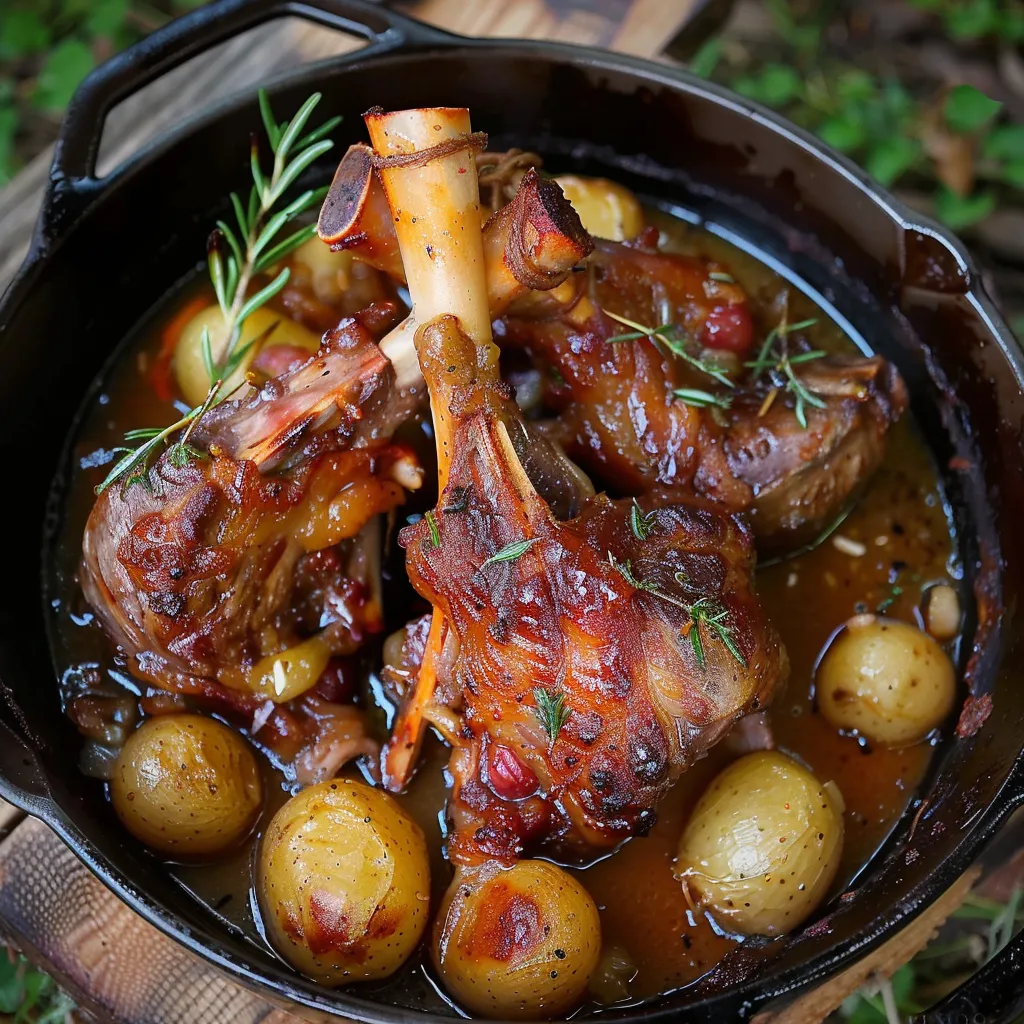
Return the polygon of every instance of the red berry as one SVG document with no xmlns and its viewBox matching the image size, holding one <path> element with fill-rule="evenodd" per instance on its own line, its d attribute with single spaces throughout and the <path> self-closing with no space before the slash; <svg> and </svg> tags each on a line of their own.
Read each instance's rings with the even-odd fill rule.
<svg viewBox="0 0 1024 1024">
<path fill-rule="evenodd" d="M 539 785 L 538 779 L 529 767 L 524 764 L 510 748 L 500 745 L 494 745 L 489 748 L 488 779 L 490 787 L 498 797 L 508 800 L 521 800 L 536 792 Z"/>
<path fill-rule="evenodd" d="M 712 308 L 706 319 L 701 342 L 705 347 L 733 352 L 741 356 L 748 354 L 753 344 L 753 324 L 749 308 L 744 302 Z"/>
</svg>

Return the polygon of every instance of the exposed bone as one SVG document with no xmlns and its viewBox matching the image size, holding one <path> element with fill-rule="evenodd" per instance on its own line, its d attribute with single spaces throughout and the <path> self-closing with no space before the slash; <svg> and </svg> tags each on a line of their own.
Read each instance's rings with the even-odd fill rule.
<svg viewBox="0 0 1024 1024">
<path fill-rule="evenodd" d="M 317 230 L 319 237 L 333 249 L 350 251 L 361 260 L 397 279 L 404 279 L 404 271 L 390 210 L 384 190 L 372 167 L 372 149 L 361 143 L 350 146 L 339 164 L 318 219 Z"/>
<path fill-rule="evenodd" d="M 365 118 L 379 163 L 379 173 L 391 209 L 413 305 L 409 319 L 381 345 L 394 363 L 400 381 L 407 370 L 415 329 L 443 315 L 455 315 L 476 347 L 476 360 L 480 366 L 497 365 L 498 352 L 491 335 L 491 319 L 487 301 L 477 175 L 472 152 L 473 144 L 468 110 L 456 108 L 425 108 L 391 113 L 371 112 Z M 425 714 L 437 686 L 437 668 L 449 629 L 442 615 L 434 609 L 423 662 L 412 694 L 400 711 L 382 761 L 385 784 L 393 791 L 402 790 L 410 778 L 425 731 Z M 451 455 L 450 409 L 430 395 L 437 449 L 440 493 L 446 484 Z M 432 150 L 437 154 L 421 161 L 414 156 Z M 465 147 L 455 148 L 459 140 L 467 142 Z M 394 158 L 413 157 L 408 163 Z"/>
<path fill-rule="evenodd" d="M 505 312 L 513 302 L 529 297 L 532 291 L 547 291 L 563 283 L 573 268 L 593 250 L 593 243 L 555 181 L 543 179 L 531 169 L 519 174 L 519 188 L 511 202 L 488 219 L 483 232 L 483 258 L 489 313 L 492 318 Z M 360 259 L 402 281 L 406 276 L 398 244 L 398 238 L 382 181 L 374 171 L 372 150 L 364 146 L 352 146 L 343 158 L 321 212 L 318 230 L 320 237 L 334 248 L 351 249 Z M 394 365 L 399 388 L 415 387 L 421 378 L 413 350 L 414 325 L 404 321 L 383 340 L 380 346 Z M 420 239 L 421 251 L 440 249 L 438 244 Z M 466 151 L 452 155 L 465 157 Z"/>
<path fill-rule="evenodd" d="M 497 364 L 499 353 L 492 340 L 481 231 L 478 183 L 472 150 L 478 145 L 471 133 L 469 113 L 465 108 L 422 108 L 388 113 L 370 111 L 365 117 L 376 156 L 389 164 L 378 168 L 392 213 L 413 304 L 410 319 L 413 330 L 443 315 L 454 315 L 476 345 L 478 365 Z M 440 491 L 445 487 L 450 457 L 450 412 L 431 400 L 438 457 Z M 407 340 L 411 334 L 407 327 L 401 336 Z M 425 159 L 400 160 L 420 155 Z M 460 139 L 466 146 L 455 148 Z"/>
</svg>

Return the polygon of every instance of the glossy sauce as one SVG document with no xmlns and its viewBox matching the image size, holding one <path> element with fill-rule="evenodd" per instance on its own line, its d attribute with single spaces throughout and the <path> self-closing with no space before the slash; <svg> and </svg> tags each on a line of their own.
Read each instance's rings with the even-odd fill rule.
<svg viewBox="0 0 1024 1024">
<path fill-rule="evenodd" d="M 812 551 L 759 569 L 757 587 L 788 649 L 792 669 L 788 687 L 777 695 L 769 714 L 778 746 L 805 762 L 822 781 L 835 780 L 845 800 L 846 842 L 834 893 L 843 892 L 876 851 L 903 812 L 928 767 L 932 746 L 928 741 L 897 753 L 840 735 L 813 709 L 813 667 L 833 633 L 851 615 L 883 606 L 891 616 L 914 622 L 926 586 L 943 581 L 960 588 L 949 514 L 931 458 L 908 416 L 894 430 L 883 466 L 836 533 L 866 549 L 864 555 L 850 556 L 828 539 Z M 637 968 L 630 987 L 630 1001 L 684 986 L 704 973 L 736 943 L 689 906 L 670 869 L 674 850 L 688 812 L 709 780 L 733 757 L 722 744 L 688 772 L 660 805 L 654 830 L 579 874 L 600 907 L 605 944 L 624 948 Z M 90 399 L 73 450 L 70 494 L 50 592 L 59 616 L 52 643 L 65 701 L 86 689 L 100 691 L 132 682 L 83 602 L 75 577 L 84 524 L 93 500 L 92 488 L 105 475 L 104 457 L 128 428 L 167 423 L 176 414 L 171 404 L 156 399 L 148 382 L 163 330 L 186 303 L 207 295 L 201 282 L 169 297 L 147 322 Z M 706 232 L 655 212 L 669 248 L 718 258 L 751 294 L 760 338 L 778 320 L 778 295 L 789 290 L 789 322 L 817 315 L 823 320 L 808 335 L 816 348 L 835 349 L 851 345 L 818 308 L 753 257 Z M 249 887 L 254 842 L 217 865 L 167 867 L 214 915 L 252 941 L 263 945 Z M 446 749 L 433 738 L 427 743 L 420 772 L 402 802 L 428 835 L 435 895 L 445 890 L 451 873 L 443 858 L 439 817 L 444 806 Z M 387 1000 L 430 1009 L 443 1005 L 434 985 L 424 988 L 423 966 L 413 964 L 377 988 L 387 988 Z M 267 762 L 268 800 L 260 828 L 287 797 L 281 773 Z M 396 605 L 387 628 L 402 626 L 408 609 Z M 368 686 L 361 701 L 372 706 L 374 689 Z M 382 736 L 386 728 L 385 711 L 376 713 Z M 427 493 L 416 495 L 414 509 L 431 499 Z M 368 663 L 380 654 L 371 647 Z"/>
</svg>

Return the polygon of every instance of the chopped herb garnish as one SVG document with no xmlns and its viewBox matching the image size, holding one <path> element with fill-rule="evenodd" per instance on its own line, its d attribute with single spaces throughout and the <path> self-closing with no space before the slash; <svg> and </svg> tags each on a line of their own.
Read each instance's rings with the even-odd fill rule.
<svg viewBox="0 0 1024 1024">
<path fill-rule="evenodd" d="M 427 523 L 433 547 L 436 548 L 440 547 L 440 534 L 435 514 L 433 510 L 428 510 L 425 514 L 425 519 Z"/>
<path fill-rule="evenodd" d="M 818 350 L 789 354 L 786 343 L 787 335 L 817 324 L 817 318 L 811 318 L 792 324 L 782 322 L 769 332 L 755 360 L 745 363 L 757 376 L 767 371 L 774 385 L 762 406 L 759 415 L 765 416 L 780 388 L 786 390 L 794 396 L 794 414 L 800 426 L 805 430 L 808 424 L 806 412 L 807 407 L 825 408 L 826 403 L 795 374 L 793 367 L 824 357 L 826 352 Z"/>
<path fill-rule="evenodd" d="M 725 272 L 715 271 L 709 273 L 709 278 L 714 281 L 724 283 L 735 283 L 735 280 L 733 276 Z"/>
<path fill-rule="evenodd" d="M 644 541 L 648 538 L 654 526 L 656 519 L 656 511 L 644 513 L 635 498 L 633 498 L 630 513 L 630 527 L 637 540 Z"/>
<path fill-rule="evenodd" d="M 532 691 L 535 703 L 534 712 L 548 736 L 549 746 L 553 746 L 562 728 L 570 716 L 570 709 L 565 706 L 563 693 L 538 687 Z"/>
<path fill-rule="evenodd" d="M 690 607 L 691 624 L 688 635 L 699 667 L 703 670 L 706 664 L 700 626 L 705 625 L 715 633 L 720 641 L 733 658 L 743 667 L 747 668 L 747 660 L 737 645 L 728 624 L 728 612 L 709 598 L 701 598 Z"/>
<path fill-rule="evenodd" d="M 736 643 L 728 619 L 728 611 L 709 598 L 704 597 L 689 605 L 662 590 L 656 583 L 639 579 L 634 573 L 630 560 L 619 562 L 609 551 L 608 556 L 609 564 L 619 572 L 635 589 L 652 594 L 684 610 L 690 618 L 686 634 L 690 641 L 697 663 L 702 671 L 707 667 L 701 629 L 702 625 L 712 631 L 730 654 L 742 667 L 747 668 L 747 660 Z M 689 586 L 689 581 L 681 570 L 675 573 L 675 580 L 682 586 Z"/>
<path fill-rule="evenodd" d="M 516 560 L 528 550 L 531 546 L 537 542 L 538 538 L 532 538 L 525 540 L 511 543 L 485 560 L 481 565 L 481 569 L 485 568 L 491 564 L 496 563 Z"/>
<path fill-rule="evenodd" d="M 701 359 L 691 354 L 688 347 L 690 341 L 680 336 L 683 332 L 681 327 L 671 324 L 666 324 L 656 327 L 648 327 L 603 308 L 603 313 L 614 321 L 632 329 L 630 333 L 613 336 L 606 340 L 610 343 L 618 343 L 648 338 L 654 342 L 658 342 L 672 354 L 681 359 L 689 365 L 727 387 L 734 388 L 734 384 L 723 370 L 716 364 L 710 361 Z"/>
<path fill-rule="evenodd" d="M 727 409 L 731 406 L 731 399 L 728 395 L 718 396 L 706 391 L 698 389 L 682 388 L 674 390 L 673 395 L 687 405 L 699 408 L 712 407 Z"/>
</svg>

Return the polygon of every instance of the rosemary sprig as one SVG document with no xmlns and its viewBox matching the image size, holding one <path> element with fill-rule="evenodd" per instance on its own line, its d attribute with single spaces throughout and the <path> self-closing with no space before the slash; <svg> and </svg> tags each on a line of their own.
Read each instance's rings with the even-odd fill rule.
<svg viewBox="0 0 1024 1024">
<path fill-rule="evenodd" d="M 633 535 L 641 542 L 646 540 L 652 531 L 656 520 L 656 511 L 644 513 L 638 503 L 636 498 L 633 498 L 630 510 L 630 525 Z"/>
<path fill-rule="evenodd" d="M 630 560 L 619 562 L 610 551 L 608 555 L 609 564 L 619 572 L 635 589 L 652 594 L 684 610 L 690 619 L 686 632 L 699 668 L 703 671 L 707 666 L 701 630 L 702 626 L 712 631 L 729 653 L 743 668 L 747 668 L 747 661 L 736 642 L 728 621 L 729 613 L 709 597 L 703 597 L 689 605 L 666 592 L 653 582 L 640 579 L 634 574 Z M 682 586 L 688 583 L 684 574 L 677 572 L 674 577 Z"/>
<path fill-rule="evenodd" d="M 167 427 L 127 431 L 125 441 L 143 441 L 137 448 L 120 447 L 115 451 L 125 453 L 95 490 L 98 495 L 120 480 L 125 488 L 140 482 L 148 484 L 150 463 L 165 443 L 183 429 L 186 435 L 168 449 L 173 464 L 180 467 L 204 454 L 187 440 L 196 423 L 209 408 L 230 396 L 223 385 L 242 365 L 253 348 L 262 345 L 276 324 L 244 345 L 239 345 L 243 326 L 250 315 L 275 297 L 289 281 L 289 268 L 283 268 L 270 282 L 249 296 L 252 281 L 316 234 L 314 225 L 305 225 L 281 240 L 276 239 L 286 225 L 321 201 L 327 189 L 307 190 L 278 211 L 272 212 L 290 187 L 312 163 L 334 145 L 326 136 L 341 121 L 337 116 L 306 133 L 309 120 L 322 95 L 318 92 L 310 96 L 291 120 L 277 124 L 264 89 L 258 93 L 261 116 L 274 160 L 268 177 L 261 168 L 257 141 L 254 137 L 249 158 L 253 182 L 246 205 L 235 192 L 230 195 L 238 231 L 220 219 L 208 242 L 208 269 L 225 327 L 224 349 L 218 361 L 214 356 L 209 332 L 205 328 L 201 339 L 202 355 L 211 385 L 204 402 Z"/>
<path fill-rule="evenodd" d="M 781 388 L 790 392 L 794 398 L 794 414 L 801 428 L 806 429 L 808 424 L 806 413 L 807 407 L 826 408 L 826 403 L 795 374 L 793 367 L 826 356 L 825 351 L 815 350 L 790 355 L 787 348 L 787 336 L 795 331 L 804 329 L 818 323 L 815 317 L 788 325 L 784 320 L 768 333 L 756 359 L 743 364 L 753 371 L 755 377 L 767 371 L 775 386 L 762 408 L 762 415 L 767 412 L 775 393 Z"/>
<path fill-rule="evenodd" d="M 727 651 L 743 668 L 747 668 L 747 660 L 736 643 L 728 622 L 728 611 L 722 608 L 709 598 L 704 597 L 695 602 L 690 608 L 691 623 L 688 635 L 699 667 L 704 671 L 706 663 L 701 631 L 702 625 L 713 631 Z"/>
<path fill-rule="evenodd" d="M 729 273 L 717 271 L 713 271 L 708 274 L 709 279 L 721 283 L 735 283 L 735 278 Z"/>
<path fill-rule="evenodd" d="M 727 410 L 731 405 L 731 398 L 727 395 L 718 396 L 706 391 L 698 389 L 681 388 L 674 390 L 673 395 L 687 405 L 699 408 L 714 407 Z"/>
<path fill-rule="evenodd" d="M 486 559 L 481 565 L 481 570 L 492 564 L 508 561 L 512 561 L 517 559 L 528 550 L 531 546 L 537 542 L 538 538 L 532 538 L 525 540 L 511 543 Z"/>
<path fill-rule="evenodd" d="M 666 324 L 655 327 L 649 327 L 605 309 L 601 309 L 603 313 L 611 319 L 631 329 L 629 333 L 617 335 L 607 339 L 610 344 L 648 338 L 654 342 L 660 342 L 665 349 L 697 370 L 732 390 L 736 386 L 719 366 L 707 360 L 700 359 L 689 352 L 687 339 L 680 337 L 682 329 L 676 325 Z"/>
<path fill-rule="evenodd" d="M 549 748 L 553 747 L 558 735 L 568 719 L 572 711 L 564 705 L 564 694 L 539 687 L 532 691 L 535 703 L 534 712 L 549 739 Z"/>
</svg>

